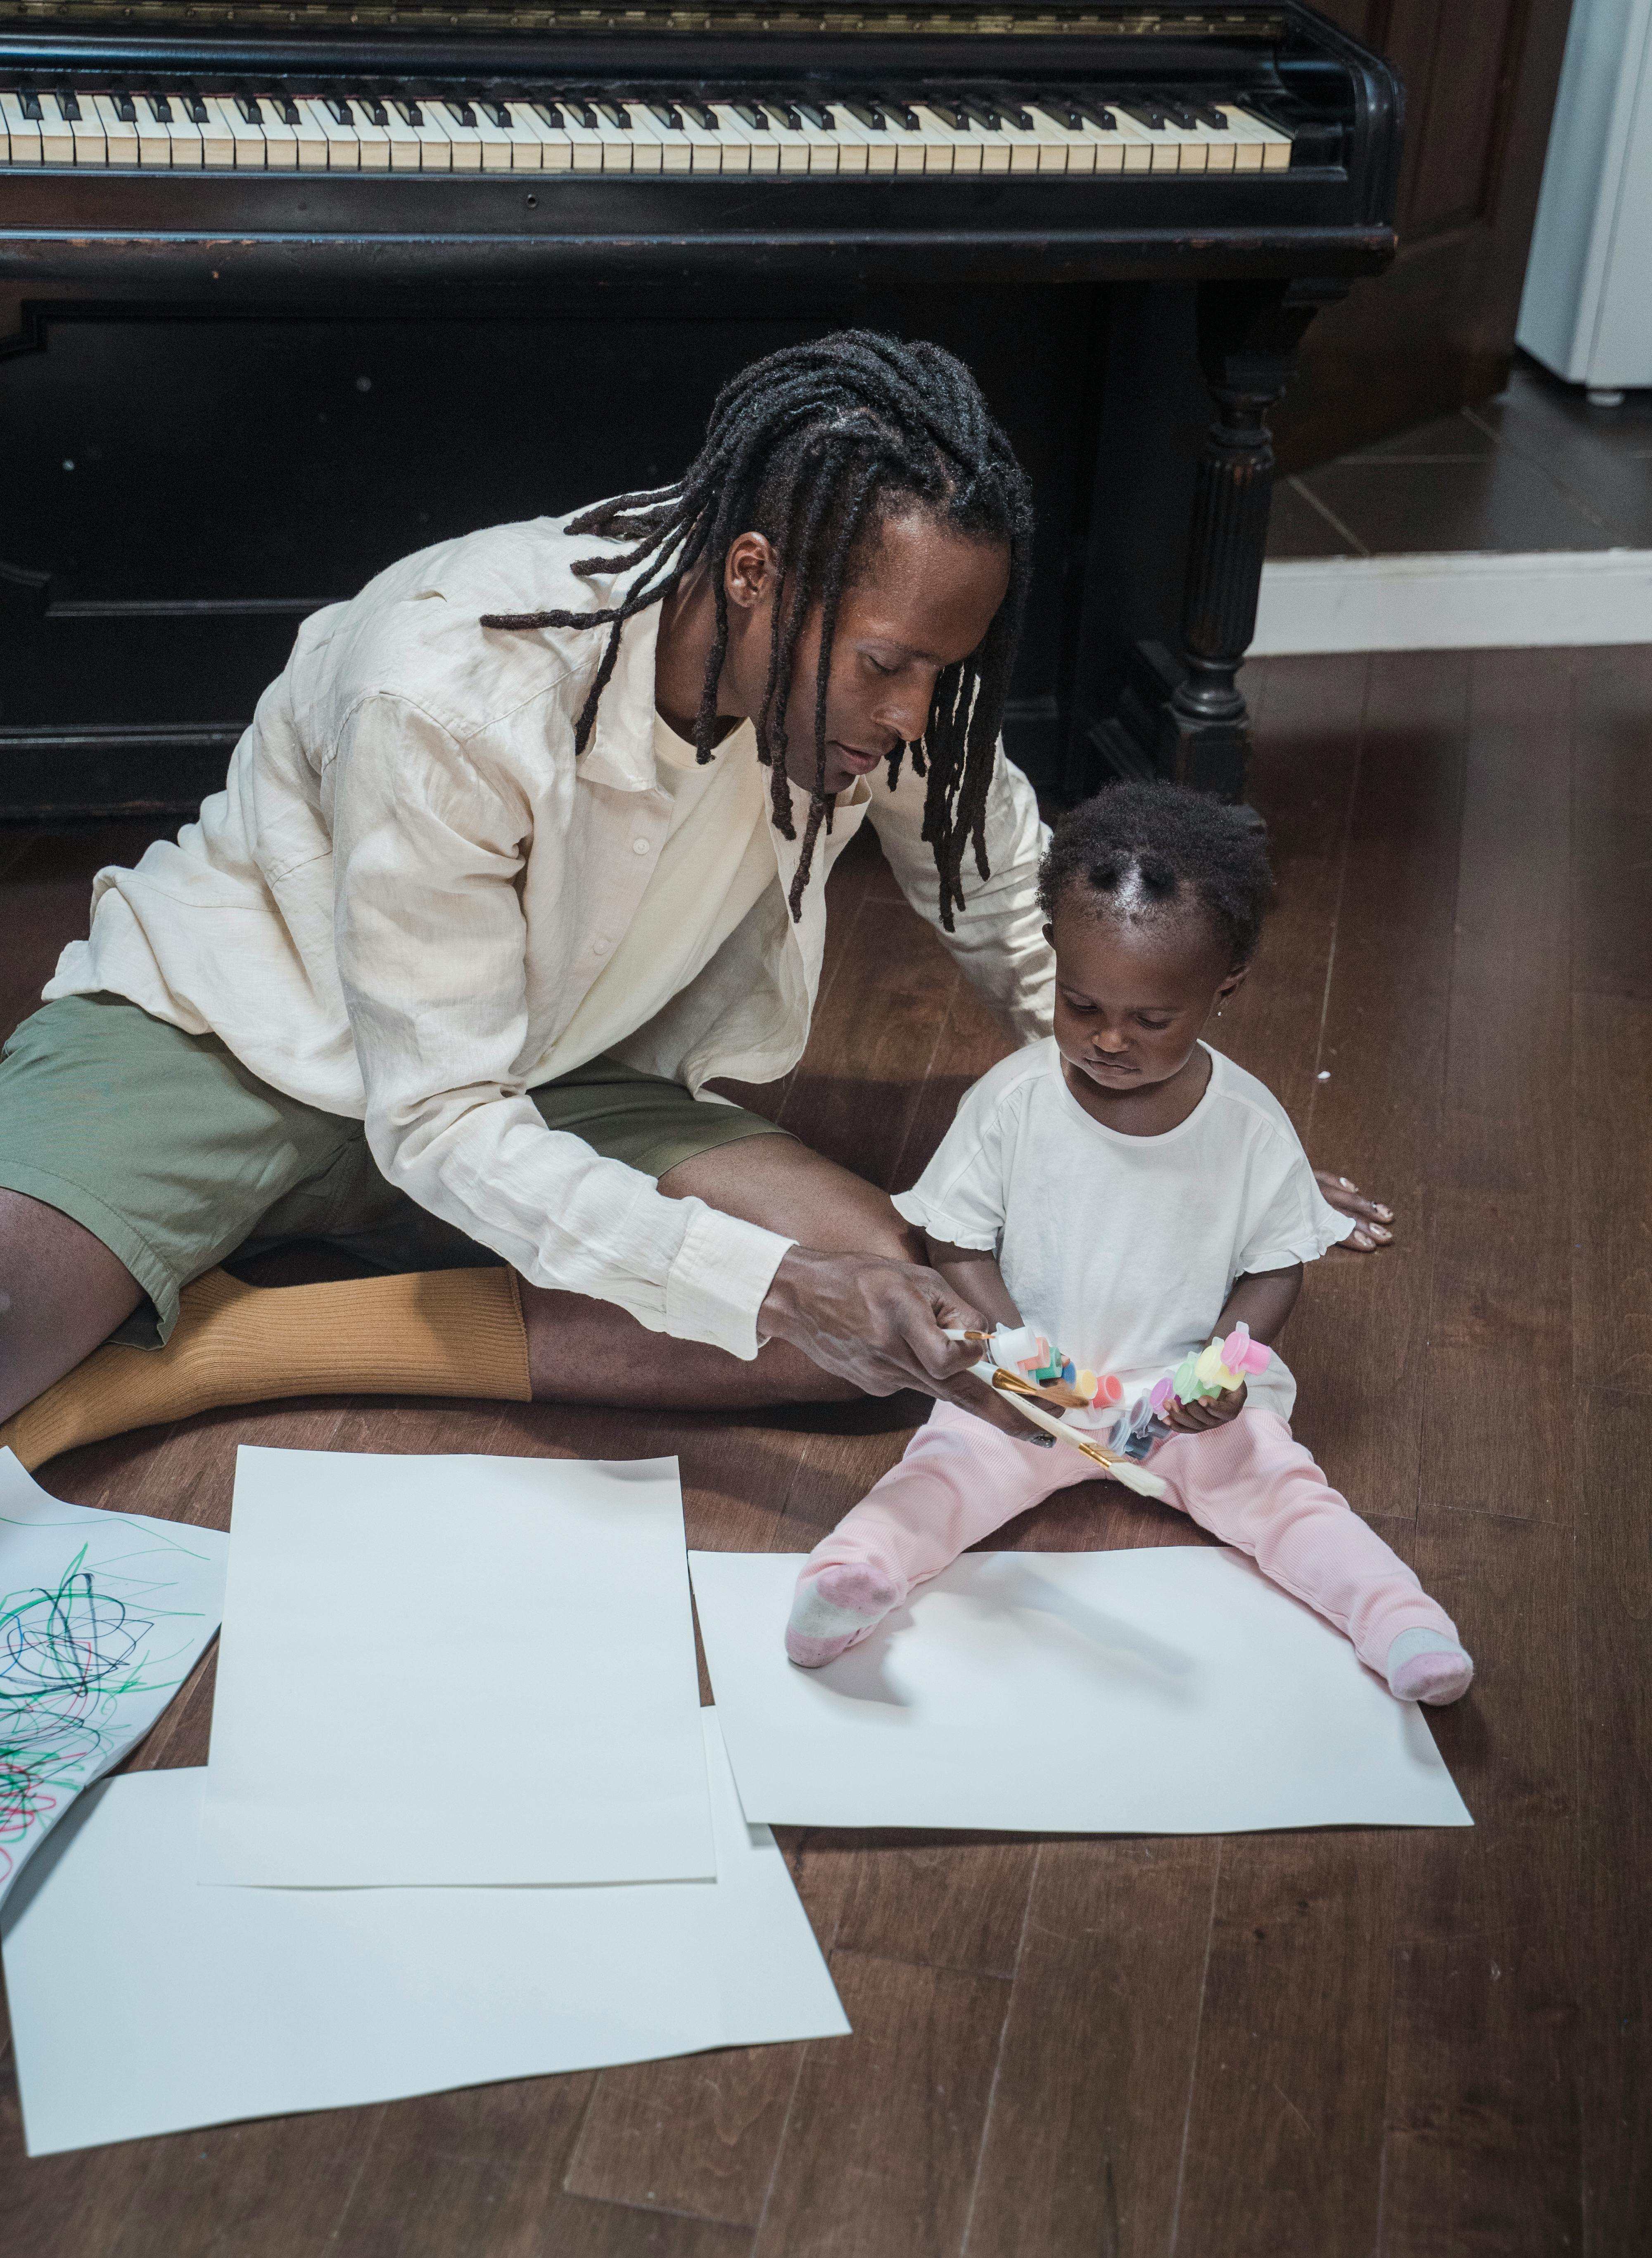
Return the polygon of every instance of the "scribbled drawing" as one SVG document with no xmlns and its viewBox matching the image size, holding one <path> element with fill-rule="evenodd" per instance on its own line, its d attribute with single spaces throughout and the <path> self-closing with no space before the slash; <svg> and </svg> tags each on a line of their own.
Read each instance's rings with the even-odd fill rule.
<svg viewBox="0 0 1652 2258">
<path fill-rule="evenodd" d="M 14 1871 L 13 1848 L 55 1816 L 60 1807 L 112 1760 L 119 1742 L 128 1736 L 118 1711 L 124 1697 L 170 1688 L 181 1681 L 146 1645 L 166 1609 L 130 1603 L 103 1585 L 86 1564 L 88 1547 L 81 1547 L 53 1587 L 15 1590 L 0 1598 L 0 1886 Z"/>
</svg>

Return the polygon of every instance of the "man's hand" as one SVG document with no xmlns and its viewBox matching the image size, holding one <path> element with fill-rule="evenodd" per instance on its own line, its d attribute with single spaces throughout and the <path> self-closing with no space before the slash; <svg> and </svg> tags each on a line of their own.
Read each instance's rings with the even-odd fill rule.
<svg viewBox="0 0 1652 2258">
<path fill-rule="evenodd" d="M 1168 1402 L 1159 1415 L 1165 1424 L 1181 1433 L 1200 1433 L 1223 1425 L 1235 1418 L 1246 1402 L 1247 1385 L 1242 1381 L 1238 1386 L 1216 1396 L 1187 1404 L 1175 1401 Z"/>
<path fill-rule="evenodd" d="M 890 1259 L 822 1253 L 794 1245 L 782 1260 L 758 1316 L 759 1333 L 785 1338 L 820 1366 L 876 1396 L 911 1388 L 953 1402 L 1020 1438 L 1029 1428 L 1001 1395 L 969 1371 L 981 1356 L 981 1345 L 946 1339 L 943 1326 L 990 1331 L 990 1322 L 956 1296 L 936 1271 Z"/>
<path fill-rule="evenodd" d="M 1355 1218 L 1360 1226 L 1339 1244 L 1344 1247 L 1366 1253 L 1390 1242 L 1393 1234 L 1386 1226 L 1393 1221 L 1393 1211 L 1386 1205 L 1366 1197 L 1348 1177 L 1317 1168 L 1314 1175 L 1328 1204 L 1339 1212 Z"/>
</svg>

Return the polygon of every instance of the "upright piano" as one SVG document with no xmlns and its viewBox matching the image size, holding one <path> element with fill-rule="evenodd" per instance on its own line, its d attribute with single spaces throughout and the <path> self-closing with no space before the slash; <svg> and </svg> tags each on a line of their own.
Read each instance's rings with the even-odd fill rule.
<svg viewBox="0 0 1652 2258">
<path fill-rule="evenodd" d="M 993 7 L 509 6 L 480 0 L 0 0 L 0 819 L 189 809 L 220 781 L 228 754 L 304 613 L 348 594 L 392 557 L 477 524 L 551 512 L 672 476 L 693 453 L 716 386 L 740 364 L 784 342 L 850 323 L 938 338 L 971 363 L 1033 477 L 1039 515 L 1034 587 L 1007 728 L 1013 752 L 1053 800 L 1114 772 L 1173 774 L 1233 798 L 1244 790 L 1247 717 L 1235 677 L 1253 628 L 1273 466 L 1266 420 L 1312 314 L 1391 259 L 1401 92 L 1389 67 L 1298 0 L 1156 8 L 1043 1 Z"/>
</svg>

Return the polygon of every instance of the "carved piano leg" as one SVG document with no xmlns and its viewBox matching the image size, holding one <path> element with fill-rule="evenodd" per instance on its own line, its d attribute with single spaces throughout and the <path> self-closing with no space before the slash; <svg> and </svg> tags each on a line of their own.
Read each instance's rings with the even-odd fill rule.
<svg viewBox="0 0 1652 2258">
<path fill-rule="evenodd" d="M 1290 381 L 1301 335 L 1320 307 L 1345 295 L 1345 283 L 1309 281 L 1287 284 L 1219 283 L 1201 288 L 1198 309 L 1200 359 L 1218 412 L 1200 459 L 1190 526 L 1181 636 L 1186 667 L 1162 710 L 1158 755 L 1162 772 L 1233 802 L 1244 796 L 1248 749 L 1248 713 L 1236 678 L 1254 631 L 1269 518 L 1274 460 L 1266 416 Z"/>
</svg>

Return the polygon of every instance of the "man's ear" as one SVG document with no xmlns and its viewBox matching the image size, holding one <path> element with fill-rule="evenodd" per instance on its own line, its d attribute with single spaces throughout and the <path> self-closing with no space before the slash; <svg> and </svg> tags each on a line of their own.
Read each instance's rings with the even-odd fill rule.
<svg viewBox="0 0 1652 2258">
<path fill-rule="evenodd" d="M 1053 945 L 1053 927 L 1052 923 L 1046 922 L 1042 928 L 1042 934 L 1047 944 Z"/>
<path fill-rule="evenodd" d="M 724 571 L 725 591 L 730 603 L 747 611 L 755 610 L 772 596 L 778 574 L 779 559 L 768 537 L 753 530 L 735 536 L 727 552 Z"/>
</svg>

